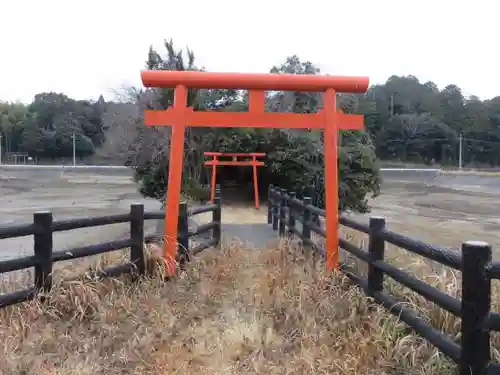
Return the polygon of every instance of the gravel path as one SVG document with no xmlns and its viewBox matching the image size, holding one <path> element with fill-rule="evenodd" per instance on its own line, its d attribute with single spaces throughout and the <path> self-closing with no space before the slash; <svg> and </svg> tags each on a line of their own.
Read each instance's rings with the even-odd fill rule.
<svg viewBox="0 0 500 375">
<path fill-rule="evenodd" d="M 267 224 L 223 224 L 222 228 L 222 232 L 225 239 L 234 239 L 239 241 L 247 246 L 258 249 L 264 248 L 274 241 L 279 238 L 278 232 L 272 230 L 272 226 Z"/>
<path fill-rule="evenodd" d="M 272 230 L 271 226 L 264 223 L 251 223 L 241 224 L 227 223 L 223 222 L 222 227 L 222 236 L 225 241 L 236 241 L 243 244 L 248 247 L 255 248 L 265 248 L 269 243 L 278 238 L 278 234 Z M 205 241 L 210 238 L 211 234 L 208 232 L 190 239 L 199 242 Z M 160 235 L 163 233 L 163 220 L 158 220 L 156 224 L 155 234 Z M 196 221 L 196 216 L 189 220 L 189 229 L 195 229 L 200 223 Z"/>
</svg>

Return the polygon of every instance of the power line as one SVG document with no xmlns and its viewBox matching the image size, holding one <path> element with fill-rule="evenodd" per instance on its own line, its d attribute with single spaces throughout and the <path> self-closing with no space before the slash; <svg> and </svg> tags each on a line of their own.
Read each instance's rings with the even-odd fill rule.
<svg viewBox="0 0 500 375">
<path fill-rule="evenodd" d="M 387 143 L 394 143 L 399 142 L 403 143 L 418 142 L 439 141 L 451 141 L 451 139 L 447 138 L 428 138 L 424 137 L 422 138 L 402 139 L 391 139 L 385 140 L 382 142 Z"/>
<path fill-rule="evenodd" d="M 422 138 L 400 139 L 392 139 L 384 140 L 383 143 L 398 143 L 396 142 L 405 143 L 419 142 L 438 141 L 452 141 L 452 139 L 448 138 L 432 138 L 422 137 Z M 483 143 L 489 144 L 500 145 L 500 141 L 491 141 L 474 139 L 463 137 L 461 138 L 462 142 Z M 456 142 L 460 142 L 460 138 Z"/>
<path fill-rule="evenodd" d="M 500 141 L 495 141 L 479 140 L 467 138 L 464 137 L 463 140 L 465 141 L 481 143 L 494 144 L 500 144 Z"/>
</svg>

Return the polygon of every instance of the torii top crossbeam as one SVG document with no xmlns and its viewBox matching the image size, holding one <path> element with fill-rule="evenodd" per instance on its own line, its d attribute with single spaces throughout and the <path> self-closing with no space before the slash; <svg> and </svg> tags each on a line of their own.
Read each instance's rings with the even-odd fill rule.
<svg viewBox="0 0 500 375">
<path fill-rule="evenodd" d="M 173 88 L 179 85 L 183 85 L 188 88 L 201 89 L 227 89 L 293 91 L 314 92 L 322 92 L 328 89 L 333 89 L 337 92 L 350 93 L 365 93 L 369 84 L 368 77 L 325 76 L 315 75 L 277 74 L 243 73 L 218 73 L 187 71 L 154 71 L 150 70 L 141 72 L 142 81 L 145 87 L 150 87 Z"/>
<path fill-rule="evenodd" d="M 173 107 L 166 110 L 147 110 L 144 117 L 146 126 L 172 126 L 168 185 L 166 205 L 165 232 L 165 259 L 172 261 L 176 254 L 175 238 L 177 237 L 179 205 L 184 147 L 184 127 L 231 127 L 319 129 L 324 130 L 326 211 L 326 269 L 336 269 L 338 265 L 338 196 L 337 143 L 339 130 L 361 130 L 364 126 L 364 119 L 362 115 L 346 115 L 336 109 L 336 93 L 362 93 L 367 90 L 370 80 L 366 77 L 354 77 L 307 75 L 275 74 L 221 73 L 183 71 L 142 71 L 141 75 L 144 87 L 175 88 L 174 103 Z M 187 106 L 188 88 L 199 89 L 238 89 L 249 90 L 249 112 L 217 112 L 213 111 L 199 112 Z M 265 90 L 323 92 L 324 108 L 317 113 L 307 114 L 265 112 Z"/>
</svg>

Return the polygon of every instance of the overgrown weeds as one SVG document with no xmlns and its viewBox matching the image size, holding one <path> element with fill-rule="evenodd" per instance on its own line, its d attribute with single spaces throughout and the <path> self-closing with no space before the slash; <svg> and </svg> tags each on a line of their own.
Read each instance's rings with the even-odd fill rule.
<svg viewBox="0 0 500 375">
<path fill-rule="evenodd" d="M 459 300 L 461 299 L 462 285 L 462 274 L 458 271 L 444 266 L 392 245 L 386 244 L 385 260 L 414 277 Z M 459 344 L 460 336 L 461 320 L 408 288 L 386 276 L 384 280 L 384 289 L 406 305 L 416 311 L 418 315 L 437 329 L 447 334 L 453 340 Z M 343 237 L 367 251 L 368 236 L 348 229 L 343 231 Z M 500 285 L 499 280 L 492 280 L 491 310 L 495 312 L 500 312 Z M 356 273 L 365 277 L 367 276 L 367 268 L 365 263 L 353 257 L 347 257 L 346 262 L 354 269 Z M 491 335 L 492 359 L 500 363 L 500 335 L 492 331 Z"/>
<path fill-rule="evenodd" d="M 339 374 L 449 374 L 453 367 L 439 352 L 381 308 L 373 304 L 341 274 L 328 274 L 307 255 L 290 243 L 284 242 L 275 247 L 259 251 L 247 250 L 231 244 L 201 253 L 178 278 L 165 283 L 160 277 L 149 277 L 135 283 L 128 277 L 98 281 L 84 276 L 72 281 L 63 282 L 56 286 L 47 302 L 32 301 L 0 310 L 0 337 L 3 347 L 0 353 L 0 374 L 65 374 Z"/>
</svg>

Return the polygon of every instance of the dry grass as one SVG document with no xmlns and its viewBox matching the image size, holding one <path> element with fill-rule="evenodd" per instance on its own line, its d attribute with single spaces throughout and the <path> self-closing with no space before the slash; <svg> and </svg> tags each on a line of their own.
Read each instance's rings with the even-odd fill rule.
<svg viewBox="0 0 500 375">
<path fill-rule="evenodd" d="M 392 245 L 386 244 L 385 260 L 398 268 L 457 299 L 461 299 L 462 276 L 460 272 L 424 258 Z M 384 283 L 384 288 L 401 301 L 418 312 L 421 317 L 436 328 L 445 333 L 458 342 L 460 333 L 460 320 L 436 305 L 386 276 Z M 367 250 L 368 236 L 355 231 L 343 228 L 342 237 L 364 249 Z M 492 280 L 492 311 L 500 312 L 500 280 Z M 367 264 L 349 256 L 346 261 L 360 275 L 367 277 Z M 500 362 L 500 335 L 492 332 L 492 356 L 495 361 Z"/>
<path fill-rule="evenodd" d="M 55 284 L 61 284 L 63 280 L 73 279 L 76 275 L 87 279 L 93 277 L 98 272 L 109 266 L 113 266 L 125 263 L 129 260 L 130 253 L 128 249 L 120 250 L 73 260 L 54 263 L 53 268 L 53 278 Z M 8 293 L 34 284 L 34 271 L 32 267 L 28 269 L 0 274 L 0 293 Z"/>
<path fill-rule="evenodd" d="M 368 303 L 367 299 L 341 275 L 327 275 L 292 245 L 284 243 L 274 248 L 261 251 L 246 251 L 233 245 L 227 245 L 221 250 L 211 249 L 191 263 L 185 273 L 165 284 L 158 278 L 149 278 L 135 284 L 127 277 L 114 280 L 96 281 L 84 276 L 57 286 L 46 304 L 35 301 L 0 310 L 0 337 L 3 347 L 0 353 L 0 374 L 48 374 L 273 374 L 449 374 L 451 364 L 421 338 L 411 335 L 404 325 L 383 310 Z"/>
</svg>

